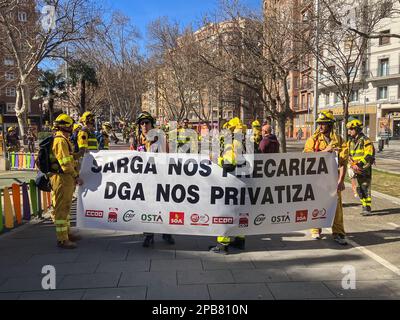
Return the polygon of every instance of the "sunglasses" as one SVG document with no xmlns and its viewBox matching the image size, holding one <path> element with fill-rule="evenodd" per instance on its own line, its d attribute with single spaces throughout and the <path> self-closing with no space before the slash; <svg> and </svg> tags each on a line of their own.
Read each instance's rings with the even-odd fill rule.
<svg viewBox="0 0 400 320">
<path fill-rule="evenodd" d="M 143 121 L 139 124 L 142 125 L 146 125 L 152 123 L 149 121 Z"/>
</svg>

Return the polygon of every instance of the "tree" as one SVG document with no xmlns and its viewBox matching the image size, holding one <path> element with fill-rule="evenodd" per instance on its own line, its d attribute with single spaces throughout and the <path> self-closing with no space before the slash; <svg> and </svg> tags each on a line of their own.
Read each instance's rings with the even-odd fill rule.
<svg viewBox="0 0 400 320">
<path fill-rule="evenodd" d="M 13 57 L 18 73 L 16 104 L 15 109 L 21 134 L 24 135 L 26 124 L 26 115 L 30 107 L 31 96 L 29 82 L 38 66 L 43 60 L 54 55 L 59 56 L 57 51 L 64 44 L 79 40 L 85 38 L 85 33 L 89 26 L 96 21 L 95 17 L 96 11 L 91 0 L 30 0 L 22 2 L 19 0 L 1 0 L 0 5 L 0 23 L 1 37 L 0 45 L 5 53 Z M 18 14 L 20 6 L 25 6 L 32 15 L 28 17 L 28 22 L 20 21 Z M 37 8 L 43 12 L 43 16 L 39 16 Z"/>
<path fill-rule="evenodd" d="M 91 31 L 90 37 L 84 41 L 80 41 L 75 48 L 75 55 L 79 56 L 86 61 L 90 61 L 96 68 L 98 83 L 97 91 L 101 92 L 104 99 L 102 105 L 107 114 L 113 115 L 122 120 L 133 120 L 141 107 L 142 95 L 145 90 L 146 86 L 145 76 L 147 68 L 146 61 L 139 52 L 138 41 L 140 35 L 128 17 L 119 12 L 114 12 L 109 22 L 102 22 L 96 25 Z"/>
<path fill-rule="evenodd" d="M 286 152 L 286 134 L 285 129 L 287 120 L 292 117 L 293 112 L 290 107 L 288 80 L 291 71 L 296 69 L 298 63 L 306 48 L 297 47 L 294 35 L 300 31 L 293 18 L 293 8 L 291 2 L 271 2 L 269 7 L 265 9 L 265 15 L 255 12 L 251 12 L 248 8 L 241 6 L 236 0 L 225 0 L 222 5 L 223 10 L 222 14 L 227 24 L 215 23 L 215 34 L 220 38 L 219 45 L 223 53 L 216 51 L 202 50 L 202 56 L 203 62 L 214 67 L 215 71 L 240 84 L 240 95 L 244 96 L 244 90 L 250 90 L 255 94 L 264 108 L 265 116 L 277 122 L 280 142 L 282 152 Z M 232 36 L 226 37 L 226 25 L 228 25 Z"/>
<path fill-rule="evenodd" d="M 80 102 L 79 104 L 80 114 L 83 114 L 86 110 L 86 94 L 87 86 L 91 86 L 96 87 L 98 86 L 98 81 L 95 68 L 86 62 L 82 60 L 73 60 L 70 64 L 69 72 L 72 86 L 75 87 L 79 84 L 80 96 Z"/>
<path fill-rule="evenodd" d="M 49 114 L 49 121 L 51 126 L 53 125 L 54 115 L 54 104 L 56 99 L 65 99 L 66 95 L 65 88 L 66 90 L 65 80 L 61 74 L 58 74 L 50 70 L 46 70 L 41 73 L 38 80 L 39 86 L 36 96 L 36 98 L 41 98 L 48 101 L 47 102 Z"/>
</svg>

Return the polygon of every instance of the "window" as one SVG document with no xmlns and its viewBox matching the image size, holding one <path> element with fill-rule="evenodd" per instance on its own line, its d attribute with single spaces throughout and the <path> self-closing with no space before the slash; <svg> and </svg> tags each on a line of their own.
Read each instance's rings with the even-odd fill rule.
<svg viewBox="0 0 400 320">
<path fill-rule="evenodd" d="M 306 109 L 306 96 L 304 93 L 301 97 L 301 105 L 303 110 Z"/>
<path fill-rule="evenodd" d="M 350 93 L 349 101 L 351 102 L 355 102 L 359 100 L 359 91 L 357 90 L 352 90 L 351 95 Z"/>
<path fill-rule="evenodd" d="M 9 113 L 14 113 L 15 111 L 15 103 L 7 103 L 6 106 L 6 112 Z"/>
<path fill-rule="evenodd" d="M 389 74 L 389 59 L 387 58 L 385 59 L 383 59 L 379 60 L 379 63 L 378 76 L 388 76 Z"/>
<path fill-rule="evenodd" d="M 4 65 L 7 66 L 13 66 L 14 64 L 14 60 L 12 58 L 6 57 L 4 60 Z"/>
<path fill-rule="evenodd" d="M 293 96 L 293 104 L 295 109 L 298 109 L 298 96 Z"/>
<path fill-rule="evenodd" d="M 378 90 L 378 100 L 380 100 L 387 99 L 388 95 L 388 87 L 386 86 L 384 87 L 379 87 Z"/>
<path fill-rule="evenodd" d="M 15 74 L 12 72 L 6 72 L 5 75 L 5 79 L 6 81 L 10 81 L 15 80 Z"/>
<path fill-rule="evenodd" d="M 325 95 L 325 104 L 328 105 L 329 105 L 330 101 L 330 95 L 331 94 L 327 93 Z"/>
<path fill-rule="evenodd" d="M 18 12 L 18 20 L 21 22 L 26 22 L 27 20 L 27 13 L 25 12 Z"/>
<path fill-rule="evenodd" d="M 379 44 L 380 46 L 390 44 L 390 37 L 386 37 L 382 36 L 384 37 L 379 38 Z M 385 34 L 389 34 L 390 32 L 390 30 L 386 30 L 379 33 L 383 35 Z"/>
<path fill-rule="evenodd" d="M 218 114 L 217 111 L 213 111 L 212 113 L 213 119 L 214 119 L 218 118 Z"/>
<path fill-rule="evenodd" d="M 338 103 L 342 101 L 341 100 L 339 94 L 340 93 L 335 93 L 334 96 L 334 103 Z"/>
<path fill-rule="evenodd" d="M 15 87 L 7 87 L 6 90 L 6 96 L 11 97 L 15 97 L 16 95 L 16 91 Z"/>
</svg>

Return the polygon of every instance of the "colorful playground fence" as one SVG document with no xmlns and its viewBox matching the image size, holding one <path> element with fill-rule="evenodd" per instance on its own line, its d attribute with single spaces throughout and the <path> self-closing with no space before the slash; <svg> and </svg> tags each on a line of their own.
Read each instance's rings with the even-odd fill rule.
<svg viewBox="0 0 400 320">
<path fill-rule="evenodd" d="M 10 163 L 11 167 L 11 170 L 20 170 L 27 171 L 36 170 L 35 160 L 37 156 L 38 155 L 34 153 L 14 152 L 9 152 L 8 155 L 8 159 Z"/>
<path fill-rule="evenodd" d="M 28 183 L 18 184 L 13 184 L 10 188 L 6 187 L 0 191 L 0 233 L 6 229 L 10 230 L 20 225 L 25 221 L 30 221 L 32 216 L 42 217 L 42 214 L 51 207 L 51 194 L 48 192 L 42 192 L 37 187 L 34 180 L 32 180 Z"/>
</svg>

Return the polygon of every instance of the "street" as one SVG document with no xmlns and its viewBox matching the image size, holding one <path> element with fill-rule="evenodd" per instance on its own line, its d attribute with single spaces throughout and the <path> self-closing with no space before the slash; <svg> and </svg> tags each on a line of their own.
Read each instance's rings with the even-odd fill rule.
<svg viewBox="0 0 400 320">
<path fill-rule="evenodd" d="M 142 247 L 143 236 L 124 232 L 81 230 L 83 239 L 75 251 L 63 251 L 55 246 L 55 233 L 53 225 L 48 221 L 30 223 L 0 236 L 0 299 L 163 299 L 206 300 L 210 299 L 255 300 L 288 299 L 400 299 L 400 201 L 393 202 L 386 198 L 373 197 L 373 217 L 363 217 L 359 214 L 361 210 L 358 199 L 354 197 L 348 186 L 344 193 L 345 225 L 350 245 L 342 247 L 333 241 L 329 230 L 324 230 L 324 240 L 312 240 L 308 231 L 277 235 L 253 236 L 247 238 L 245 251 L 235 251 L 225 257 L 208 252 L 208 247 L 214 243 L 215 238 L 194 236 L 176 236 L 176 245 L 170 246 L 164 243 L 160 236 L 156 236 L 154 248 L 146 249 Z M 42 268 L 45 264 L 54 266 L 57 273 L 56 290 L 46 291 L 42 289 Z M 349 272 L 355 271 L 355 288 L 346 289 L 341 283 Z M 297 143 L 290 146 L 291 151 L 298 148 Z M 127 147 L 120 145 L 115 148 L 122 149 Z"/>
</svg>

